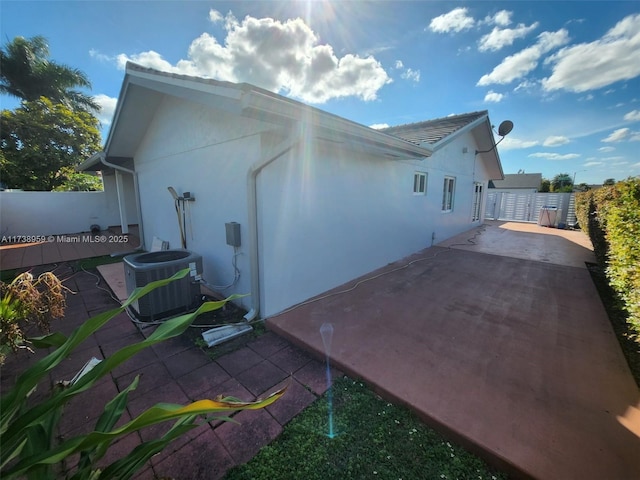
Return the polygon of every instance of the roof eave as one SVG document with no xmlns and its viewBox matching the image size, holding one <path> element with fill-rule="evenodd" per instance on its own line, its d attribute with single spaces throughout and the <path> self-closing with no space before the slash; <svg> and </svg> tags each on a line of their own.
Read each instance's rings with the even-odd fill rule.
<svg viewBox="0 0 640 480">
<path fill-rule="evenodd" d="M 241 100 L 242 112 L 250 116 L 259 115 L 261 119 L 270 118 L 277 122 L 298 121 L 307 122 L 318 128 L 320 137 L 323 131 L 329 134 L 332 141 L 337 137 L 353 139 L 358 139 L 363 143 L 403 155 L 418 158 L 423 158 L 431 156 L 433 152 L 431 146 L 418 145 L 388 134 L 306 105 L 277 96 L 252 89 L 244 93 Z"/>
<path fill-rule="evenodd" d="M 85 160 L 79 165 L 75 167 L 76 171 L 80 172 L 90 170 L 100 170 L 100 168 L 93 168 L 101 163 L 101 159 L 104 154 L 104 151 L 101 151 L 94 154 L 90 157 Z"/>
<path fill-rule="evenodd" d="M 489 126 L 489 130 L 491 130 L 489 123 L 489 119 L 488 114 L 485 114 L 468 123 L 462 127 L 448 135 L 431 145 L 433 151 L 437 151 L 453 141 L 459 136 L 467 132 L 471 131 L 483 123 L 487 123 Z"/>
<path fill-rule="evenodd" d="M 306 122 L 316 127 L 319 135 L 325 134 L 334 139 L 339 137 L 371 147 L 390 157 L 405 158 L 423 158 L 431 156 L 434 149 L 429 145 L 419 145 L 354 122 L 248 84 L 238 84 L 161 72 L 131 63 L 127 63 L 125 75 L 111 125 L 104 148 L 105 155 L 109 156 L 129 91 L 131 86 L 135 85 L 165 94 L 190 97 L 194 96 L 201 101 L 206 101 L 206 96 L 214 95 L 237 113 L 261 120 L 279 124 L 297 122 Z M 90 158 L 82 164 L 87 168 L 98 163 Z"/>
</svg>

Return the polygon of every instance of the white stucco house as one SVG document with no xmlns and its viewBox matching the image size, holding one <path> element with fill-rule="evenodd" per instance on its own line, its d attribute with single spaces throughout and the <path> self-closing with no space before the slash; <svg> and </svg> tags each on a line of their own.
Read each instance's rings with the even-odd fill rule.
<svg viewBox="0 0 640 480">
<path fill-rule="evenodd" d="M 474 227 L 483 221 L 487 182 L 504 178 L 487 111 L 477 112 L 380 130 L 375 130 L 248 84 L 239 84 L 166 73 L 128 63 L 115 115 L 103 152 L 90 158 L 82 166 L 84 170 L 115 168 L 121 176 L 131 175 L 139 208 L 141 237 L 148 249 L 154 236 L 169 241 L 172 249 L 182 245 L 170 186 L 181 195 L 188 191 L 196 201 L 189 202 L 185 232 L 187 248 L 203 256 L 204 276 L 210 284 L 227 285 L 234 277 L 233 257 L 240 277 L 226 293 L 251 293 L 241 301 L 251 316 L 266 317 L 362 275 Z M 225 223 L 240 224 L 240 246 L 228 246 Z M 125 203 L 131 198 L 124 181 L 118 194 Z"/>
</svg>

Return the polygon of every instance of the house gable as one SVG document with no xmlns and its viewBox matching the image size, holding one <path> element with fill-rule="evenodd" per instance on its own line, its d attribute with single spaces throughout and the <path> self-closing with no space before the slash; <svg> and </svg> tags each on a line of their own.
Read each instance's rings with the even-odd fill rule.
<svg viewBox="0 0 640 480">
<path fill-rule="evenodd" d="M 504 175 L 493 137 L 492 130 L 487 111 L 480 111 L 456 115 L 421 122 L 390 127 L 382 130 L 386 133 L 402 138 L 417 145 L 429 147 L 435 152 L 441 149 L 467 132 L 471 132 L 473 136 L 475 145 L 471 145 L 467 147 L 477 150 L 475 156 L 481 160 L 489 175 L 489 179 L 502 179 Z"/>
<path fill-rule="evenodd" d="M 314 128 L 314 136 L 331 141 L 341 141 L 347 145 L 358 145 L 392 158 L 424 158 L 431 155 L 431 149 L 350 121 L 315 108 L 245 83 L 239 84 L 162 72 L 128 63 L 112 126 L 105 144 L 105 151 L 109 157 L 133 157 L 150 121 L 164 96 L 170 96 L 262 122 L 264 130 L 277 129 L 289 132 L 302 122 Z"/>
</svg>

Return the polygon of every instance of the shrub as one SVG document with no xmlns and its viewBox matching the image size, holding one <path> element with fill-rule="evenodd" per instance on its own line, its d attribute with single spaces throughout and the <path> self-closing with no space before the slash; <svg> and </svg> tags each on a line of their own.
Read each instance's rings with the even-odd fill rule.
<svg viewBox="0 0 640 480">
<path fill-rule="evenodd" d="M 628 313 L 628 322 L 636 334 L 640 334 L 640 244 L 638 240 L 640 236 L 640 178 L 631 178 L 611 186 L 578 194 L 576 198 L 577 215 L 582 229 L 590 236 L 598 263 L 605 269 L 609 283 L 623 302 Z"/>
<path fill-rule="evenodd" d="M 198 419 L 205 415 L 248 409 L 259 409 L 271 404 L 283 395 L 286 387 L 275 392 L 263 400 L 245 402 L 231 397 L 200 400 L 185 406 L 173 404 L 159 403 L 120 427 L 115 427 L 126 407 L 128 394 L 138 385 L 138 377 L 125 389 L 106 404 L 93 432 L 64 440 L 57 444 L 52 439 L 64 405 L 77 395 L 89 389 L 102 377 L 143 349 L 183 333 L 198 315 L 218 309 L 237 296 L 232 296 L 222 301 L 205 303 L 194 313 L 186 314 L 164 322 L 145 340 L 124 347 L 80 374 L 69 383 L 53 390 L 48 398 L 40 400 L 29 398 L 41 380 L 87 338 L 136 300 L 156 288 L 183 277 L 190 273 L 188 268 L 167 279 L 157 281 L 135 290 L 122 306 L 90 318 L 67 338 L 59 332 L 30 340 L 36 348 L 54 347 L 53 351 L 19 376 L 14 387 L 0 399 L 0 429 L 2 449 L 0 449 L 0 477 L 4 479 L 29 478 L 40 480 L 58 478 L 55 467 L 66 458 L 78 454 L 78 464 L 69 475 L 74 479 L 128 479 L 154 455 L 176 438 L 199 425 Z M 141 443 L 126 456 L 101 469 L 95 465 L 105 454 L 112 443 L 121 437 L 151 425 L 171 420 L 176 421 L 171 429 L 160 438 Z M 216 417 L 228 421 L 228 416 Z"/>
</svg>

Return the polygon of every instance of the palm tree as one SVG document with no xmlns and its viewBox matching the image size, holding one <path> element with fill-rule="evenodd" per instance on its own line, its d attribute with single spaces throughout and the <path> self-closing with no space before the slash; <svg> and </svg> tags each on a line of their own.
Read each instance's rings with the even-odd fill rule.
<svg viewBox="0 0 640 480">
<path fill-rule="evenodd" d="M 90 88 L 91 84 L 86 75 L 81 71 L 49 60 L 49 51 L 47 40 L 41 36 L 32 37 L 28 39 L 19 36 L 0 49 L 0 92 L 28 101 L 36 100 L 42 96 L 49 98 L 53 103 L 63 103 L 69 107 L 86 111 L 92 110 L 99 111 L 100 107 L 91 97 L 73 88 Z"/>
<path fill-rule="evenodd" d="M 573 184 L 572 177 L 567 173 L 563 173 L 555 176 L 551 181 L 551 192 L 571 192 Z"/>
</svg>

